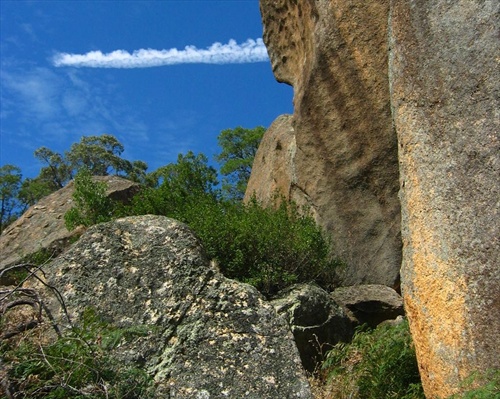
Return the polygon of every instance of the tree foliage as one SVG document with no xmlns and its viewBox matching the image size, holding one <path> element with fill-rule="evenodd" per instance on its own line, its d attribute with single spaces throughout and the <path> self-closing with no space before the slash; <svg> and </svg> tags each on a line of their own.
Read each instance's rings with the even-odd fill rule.
<svg viewBox="0 0 500 399">
<path fill-rule="evenodd" d="M 92 175 L 101 176 L 105 176 L 111 173 L 118 175 L 122 174 L 126 175 L 133 170 L 132 163 L 122 158 L 121 155 L 124 150 L 124 146 L 112 135 L 104 134 L 100 136 L 83 136 L 79 142 L 72 145 L 70 149 L 66 154 L 66 158 L 70 165 L 72 170 L 80 170 L 84 168 L 88 170 Z"/>
<path fill-rule="evenodd" d="M 240 127 L 223 130 L 218 137 L 218 143 L 222 150 L 215 158 L 221 165 L 220 172 L 225 177 L 223 180 L 223 189 L 226 195 L 230 198 L 239 199 L 243 198 L 250 175 L 252 166 L 256 152 L 265 132 L 265 127 L 259 126 L 253 129 L 248 129 Z"/>
<path fill-rule="evenodd" d="M 130 162 L 121 158 L 124 148 L 115 137 L 108 135 L 83 137 L 79 143 L 74 143 L 64 157 L 42 146 L 35 154 L 46 164 L 37 178 L 25 181 L 21 187 L 22 197 L 25 203 L 33 203 L 50 189 L 63 184 L 75 174 L 74 206 L 65 216 L 66 225 L 70 230 L 80 225 L 88 226 L 120 216 L 151 214 L 163 215 L 174 218 L 190 225 L 202 240 L 209 256 L 218 262 L 221 270 L 227 276 L 253 284 L 266 295 L 271 295 L 280 289 L 295 282 L 315 281 L 324 286 L 330 286 L 334 283 L 335 269 L 340 264 L 330 252 L 330 244 L 310 215 L 293 204 L 276 197 L 275 207 L 264 209 L 254 199 L 247 204 L 241 202 L 251 170 L 252 162 L 265 128 L 245 129 L 240 127 L 223 131 L 218 138 L 222 151 L 216 158 L 222 163 L 221 172 L 225 177 L 221 189 L 217 179 L 217 171 L 209 164 L 206 155 L 190 152 L 179 155 L 176 162 L 159 168 L 150 174 L 146 174 L 147 165 L 140 161 Z M 106 175 L 110 173 L 123 174 L 143 183 L 143 190 L 134 197 L 130 206 L 117 206 L 106 195 L 107 186 L 92 179 L 93 175 Z"/>
<path fill-rule="evenodd" d="M 53 192 L 55 189 L 51 182 L 39 176 L 35 178 L 27 178 L 23 180 L 19 194 L 20 212 L 22 213 L 27 210 L 28 207 L 33 205 L 39 201 L 39 200 Z"/>
<path fill-rule="evenodd" d="M 44 182 L 53 192 L 63 187 L 73 176 L 73 172 L 70 163 L 60 154 L 53 151 L 46 147 L 41 147 L 34 151 L 35 158 L 36 158 L 46 165 L 40 170 L 40 174 L 37 178 L 40 182 Z"/>
<path fill-rule="evenodd" d="M 104 176 L 112 173 L 129 179 L 133 181 L 145 184 L 148 180 L 147 171 L 148 166 L 146 162 L 137 160 L 132 162 L 121 157 L 125 147 L 112 135 L 104 134 L 100 136 L 83 136 L 79 142 L 73 144 L 69 150 L 62 154 L 43 146 L 34 151 L 34 155 L 43 165 L 38 175 L 33 178 L 26 178 L 15 191 L 15 212 L 10 212 L 11 218 L 25 211 L 29 206 L 33 205 L 42 198 L 63 187 L 80 171 L 84 169 L 94 176 Z M 6 165 L 1 168 L 11 167 L 20 169 L 12 165 Z"/>
<path fill-rule="evenodd" d="M 16 211 L 16 207 L 18 207 L 18 195 L 21 185 L 22 176 L 20 168 L 10 164 L 0 167 L 0 232 L 17 217 Z"/>
<path fill-rule="evenodd" d="M 202 154 L 195 154 L 190 151 L 186 155 L 179 154 L 177 162 L 161 167 L 150 174 L 147 179 L 150 187 L 134 198 L 132 214 L 158 214 L 176 218 L 182 221 L 185 210 L 193 204 L 202 201 L 207 198 L 215 198 L 217 194 L 216 187 L 218 183 L 216 170 L 208 164 L 208 158 Z"/>
</svg>

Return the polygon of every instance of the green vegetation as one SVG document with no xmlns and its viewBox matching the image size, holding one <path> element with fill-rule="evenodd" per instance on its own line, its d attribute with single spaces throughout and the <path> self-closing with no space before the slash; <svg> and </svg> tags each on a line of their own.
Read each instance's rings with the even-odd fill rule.
<svg viewBox="0 0 500 399">
<path fill-rule="evenodd" d="M 151 214 L 168 216 L 188 224 L 202 241 L 210 258 L 216 260 L 225 276 L 255 285 L 263 294 L 270 296 L 285 287 L 297 282 L 315 281 L 325 287 L 333 285 L 335 268 L 341 263 L 333 259 L 328 242 L 312 218 L 295 205 L 278 198 L 274 207 L 264 209 L 254 200 L 246 204 L 226 198 L 217 187 L 217 175 L 215 170 L 208 165 L 208 159 L 202 154 L 189 152 L 185 155 L 179 155 L 177 163 L 164 166 L 148 176 L 150 186 L 135 197 L 130 206 L 121 206 L 119 213 L 105 194 L 105 186 L 93 183 L 89 172 L 84 169 L 76 176 L 74 195 L 76 206 L 65 214 L 66 225 L 71 229 L 79 225 L 87 226 L 109 220 L 117 213 L 121 216 Z"/>
<path fill-rule="evenodd" d="M 216 170 L 208 165 L 208 158 L 202 154 L 195 155 L 191 150 L 185 155 L 179 154 L 177 162 L 164 166 L 149 174 L 147 178 L 148 188 L 134 198 L 132 207 L 123 210 L 124 215 L 135 215 L 150 214 L 163 215 L 187 222 L 185 215 L 192 208 L 207 201 L 216 201 L 218 194 L 216 187 L 218 183 Z"/>
<path fill-rule="evenodd" d="M 263 127 L 248 129 L 238 128 L 223 130 L 217 139 L 222 149 L 215 159 L 220 162 L 223 181 L 219 186 L 217 170 L 211 166 L 206 155 L 190 152 L 179 155 L 177 161 L 146 174 L 147 165 L 140 161 L 130 162 L 120 157 L 125 148 L 114 136 L 107 135 L 83 137 L 63 155 L 44 147 L 35 150 L 35 157 L 44 163 L 38 177 L 22 182 L 19 168 L 13 166 L 5 167 L 4 176 L 5 183 L 6 213 L 12 214 L 16 203 L 20 209 L 37 202 L 40 197 L 62 187 L 74 178 L 75 190 L 73 195 L 75 206 L 64 215 L 66 227 L 71 231 L 80 225 L 89 226 L 123 216 L 152 214 L 168 216 L 188 224 L 201 239 L 209 256 L 218 263 L 221 270 L 226 276 L 250 283 L 268 296 L 289 285 L 298 282 L 315 281 L 326 288 L 333 284 L 335 269 L 340 263 L 330 252 L 330 244 L 307 211 L 276 197 L 274 206 L 264 210 L 255 199 L 246 204 L 241 201 L 250 175 L 252 163 L 260 141 L 265 131 Z M 142 183 L 142 190 L 127 206 L 115 203 L 106 196 L 106 184 L 95 181 L 91 176 L 115 173 Z"/>
<path fill-rule="evenodd" d="M 463 385 L 464 393 L 459 395 L 453 395 L 448 399 L 500 399 L 500 370 L 496 369 L 497 370 L 489 370 L 483 373 L 477 372 L 472 373 L 465 381 Z"/>
<path fill-rule="evenodd" d="M 323 371 L 327 377 L 327 385 L 330 392 L 340 399 L 424 399 L 416 358 L 407 321 L 405 321 L 397 325 L 381 325 L 373 330 L 362 327 L 356 333 L 351 343 L 339 343 L 328 353 L 323 366 Z"/>
<path fill-rule="evenodd" d="M 63 187 L 83 169 L 88 170 L 91 175 L 105 176 L 111 174 L 118 175 L 143 184 L 146 179 L 147 164 L 142 161 L 129 161 L 120 157 L 124 150 L 123 145 L 112 135 L 104 134 L 100 136 L 83 136 L 79 142 L 72 145 L 69 151 L 62 154 L 56 152 L 46 147 L 40 147 L 34 153 L 35 158 L 43 164 L 37 177 L 22 180 L 21 171 L 16 165 L 5 165 L 0 168 L 0 181 L 2 208 L 0 228 L 4 228 L 21 214 L 30 206 L 35 204 L 42 198 Z"/>
<path fill-rule="evenodd" d="M 7 225 L 17 218 L 16 208 L 18 205 L 18 195 L 21 185 L 21 181 L 22 177 L 20 167 L 8 164 L 0 167 L 0 234 Z"/>
<path fill-rule="evenodd" d="M 106 323 L 98 317 L 94 310 L 88 308 L 83 315 L 81 325 L 68 330 L 62 335 L 51 342 L 40 341 L 37 335 L 41 331 L 33 330 L 18 341 L 1 341 L 2 362 L 8 365 L 7 372 L 10 388 L 16 391 L 16 397 L 57 399 L 74 398 L 114 398 L 126 399 L 152 397 L 150 389 L 151 383 L 150 378 L 145 371 L 129 366 L 124 366 L 118 359 L 114 359 L 112 355 L 114 348 L 139 336 L 147 335 L 148 330 L 137 328 L 116 328 Z"/>
<path fill-rule="evenodd" d="M 328 241 L 316 224 L 312 217 L 295 205 L 276 198 L 275 207 L 263 208 L 254 200 L 246 204 L 224 201 L 214 202 L 206 201 L 186 211 L 185 220 L 201 239 L 209 256 L 217 261 L 222 273 L 228 277 L 252 284 L 267 296 L 273 295 L 279 290 L 294 283 L 313 281 L 326 288 L 333 286 L 335 269 L 341 262 L 333 258 Z"/>
<path fill-rule="evenodd" d="M 220 154 L 216 155 L 216 159 L 221 165 L 220 171 L 223 176 L 222 189 L 225 195 L 229 198 L 240 200 L 243 198 L 250 175 L 254 158 L 260 142 L 265 132 L 265 127 L 259 126 L 253 129 L 247 129 L 239 127 L 222 131 L 218 137 L 218 143 L 222 150 Z"/>
<path fill-rule="evenodd" d="M 77 174 L 74 181 L 75 189 L 73 196 L 76 206 L 70 209 L 64 216 L 66 226 L 70 231 L 79 226 L 79 225 L 88 226 L 108 221 L 112 219 L 114 212 L 115 206 L 111 199 L 106 195 L 107 185 L 103 182 L 93 181 L 90 170 L 83 168 Z"/>
</svg>

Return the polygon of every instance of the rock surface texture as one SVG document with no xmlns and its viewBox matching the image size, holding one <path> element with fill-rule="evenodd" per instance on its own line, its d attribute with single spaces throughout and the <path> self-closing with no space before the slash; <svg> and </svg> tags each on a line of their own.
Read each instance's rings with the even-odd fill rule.
<svg viewBox="0 0 500 399">
<path fill-rule="evenodd" d="M 252 173 L 247 186 L 246 196 L 245 200 L 249 201 L 254 192 L 265 207 L 273 204 L 273 195 L 277 192 L 282 194 L 287 198 L 291 198 L 295 195 L 292 188 L 296 182 L 295 167 L 294 163 L 296 151 L 295 132 L 292 125 L 293 121 L 293 115 L 280 115 L 267 130 L 263 137 L 255 156 L 252 168 Z M 295 200 L 303 202 L 302 195 Z"/>
<path fill-rule="evenodd" d="M 277 312 L 286 319 L 293 333 L 304 367 L 310 372 L 317 371 L 326 352 L 334 345 L 340 342 L 349 342 L 354 333 L 353 324 L 342 308 L 332 299 L 328 293 L 319 287 L 311 284 L 298 284 L 282 291 L 272 302 Z"/>
<path fill-rule="evenodd" d="M 401 172 L 401 188 L 403 253 L 402 288 L 405 306 L 416 348 L 422 379 L 427 399 L 444 398 L 461 390 L 460 385 L 471 373 L 500 368 L 500 267 L 499 179 L 500 173 L 500 3 L 495 0 L 454 1 L 438 0 L 424 1 L 392 0 L 390 20 L 390 61 L 391 93 L 395 124 L 398 135 Z"/>
<path fill-rule="evenodd" d="M 67 246 L 73 236 L 81 234 L 81 230 L 68 231 L 65 226 L 64 215 L 73 205 L 74 182 L 70 182 L 63 188 L 41 199 L 38 203 L 31 207 L 17 220 L 6 228 L 0 236 L 0 268 L 20 262 L 22 258 L 43 249 L 51 251 L 55 254 L 60 253 L 63 248 Z M 119 201 L 126 202 L 139 191 L 139 185 L 135 183 L 117 176 L 93 177 L 98 181 L 105 182 L 108 186 L 107 196 Z"/>
<path fill-rule="evenodd" d="M 389 1 L 342 0 L 318 1 L 260 0 L 264 30 L 264 37 L 276 79 L 294 86 L 294 120 L 279 121 L 283 134 L 292 129 L 295 133 L 294 144 L 282 146 L 281 152 L 286 155 L 285 167 L 269 171 L 273 164 L 268 160 L 282 157 L 277 150 L 279 141 L 274 130 L 265 139 L 270 153 L 264 155 L 261 150 L 253 167 L 247 197 L 254 194 L 265 203 L 268 199 L 270 188 L 279 188 L 284 195 L 310 207 L 317 220 L 331 235 L 337 253 L 348 265 L 342 277 L 344 284 L 374 283 L 397 286 L 401 260 L 400 207 L 398 199 L 398 181 L 397 142 L 391 118 L 387 60 L 387 19 L 389 11 Z"/>
<path fill-rule="evenodd" d="M 335 289 L 331 294 L 332 299 L 337 303 L 342 306 L 354 325 L 357 326 L 367 323 L 371 328 L 374 328 L 383 321 L 392 320 L 404 315 L 403 299 L 398 293 L 389 287 L 381 285 L 357 285 L 359 286 L 342 287 Z"/>
<path fill-rule="evenodd" d="M 86 307 L 94 308 L 110 322 L 122 327 L 143 325 L 153 327 L 149 335 L 120 346 L 116 355 L 124 361 L 139 364 L 155 379 L 157 398 L 247 398 L 260 399 L 291 398 L 311 398 L 310 388 L 300 362 L 300 358 L 291 333 L 286 323 L 253 287 L 225 278 L 209 265 L 199 242 L 187 226 L 168 218 L 156 216 L 140 216 L 121 219 L 92 227 L 66 252 L 48 266 L 45 271 L 51 284 L 59 288 L 72 318 L 77 321 Z M 50 306 L 58 313 L 58 303 L 54 301 Z"/>
</svg>

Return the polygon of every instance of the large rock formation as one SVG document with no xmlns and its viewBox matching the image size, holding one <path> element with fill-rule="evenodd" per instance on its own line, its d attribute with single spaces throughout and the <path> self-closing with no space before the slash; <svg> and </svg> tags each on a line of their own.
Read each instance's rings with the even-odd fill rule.
<svg viewBox="0 0 500 399">
<path fill-rule="evenodd" d="M 155 398 L 247 398 L 260 399 L 291 398 L 311 398 L 311 394 L 292 335 L 284 319 L 278 317 L 273 307 L 252 286 L 227 279 L 211 267 L 199 242 L 187 226 L 168 218 L 157 216 L 141 216 L 121 219 L 92 227 L 68 251 L 44 268 L 49 284 L 59 289 L 73 322 L 78 322 L 84 310 L 90 307 L 97 310 L 108 322 L 121 327 L 150 326 L 151 330 L 147 336 L 139 337 L 120 345 L 113 354 L 127 364 L 136 364 L 145 369 L 155 381 Z M 67 322 L 59 302 L 54 299 L 47 305 L 61 325 Z"/>
<path fill-rule="evenodd" d="M 41 250 L 46 250 L 57 254 L 70 243 L 73 237 L 82 233 L 81 229 L 70 232 L 65 228 L 64 215 L 74 204 L 72 196 L 74 192 L 74 184 L 72 180 L 63 188 L 45 197 L 31 207 L 17 220 L 6 228 L 0 236 L 0 269 L 19 262 L 25 257 Z M 116 176 L 95 176 L 93 180 L 107 183 L 107 195 L 112 199 L 123 202 L 129 201 L 140 189 L 138 184 Z"/>
<path fill-rule="evenodd" d="M 500 187 L 500 4 L 497 0 L 415 1 L 391 0 L 390 70 L 394 118 L 400 147 L 403 254 L 402 288 L 406 310 L 415 344 L 423 383 L 427 398 L 445 398 L 461 389 L 461 382 L 473 372 L 483 372 L 489 369 L 500 369 L 500 355 L 498 344 L 500 340 L 500 228 L 499 209 Z"/>
<path fill-rule="evenodd" d="M 400 208 L 397 196 L 398 181 L 397 144 L 391 117 L 387 60 L 387 19 L 389 11 L 389 1 L 369 2 L 362 0 L 309 1 L 261 0 L 261 9 L 264 26 L 264 37 L 276 79 L 294 86 L 294 110 L 293 121 L 280 119 L 263 140 L 268 143 L 269 153 L 258 152 L 246 196 L 254 194 L 264 202 L 268 201 L 270 188 L 279 188 L 282 193 L 311 208 L 319 223 L 331 234 L 336 251 L 348 264 L 343 278 L 344 284 L 375 283 L 397 286 L 401 259 Z M 285 159 L 288 166 L 269 173 L 269 159 Z M 290 145 L 284 145 L 281 138 L 294 131 L 296 137 L 285 140 Z"/>
<path fill-rule="evenodd" d="M 251 177 L 247 186 L 246 195 L 245 199 L 248 201 L 253 194 L 257 195 L 259 200 L 265 206 L 269 206 L 273 205 L 273 198 L 276 193 L 280 193 L 288 198 L 292 198 L 296 192 L 293 188 L 295 184 L 295 159 L 296 149 L 295 132 L 293 126 L 293 115 L 280 115 L 267 130 L 263 137 L 255 156 L 252 171 Z M 303 202 L 303 196 L 298 196 L 295 200 Z"/>
</svg>

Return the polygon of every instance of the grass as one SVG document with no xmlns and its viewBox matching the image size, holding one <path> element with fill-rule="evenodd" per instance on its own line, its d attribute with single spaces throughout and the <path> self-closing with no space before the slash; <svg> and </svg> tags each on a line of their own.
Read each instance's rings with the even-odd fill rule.
<svg viewBox="0 0 500 399">
<path fill-rule="evenodd" d="M 317 399 L 335 398 L 340 399 L 425 399 L 421 385 L 415 353 L 410 335 L 407 320 L 396 325 L 384 324 L 372 330 L 364 326 L 358 329 L 351 343 L 339 343 L 332 350 L 328 352 L 321 372 L 313 382 L 313 389 Z"/>
</svg>

